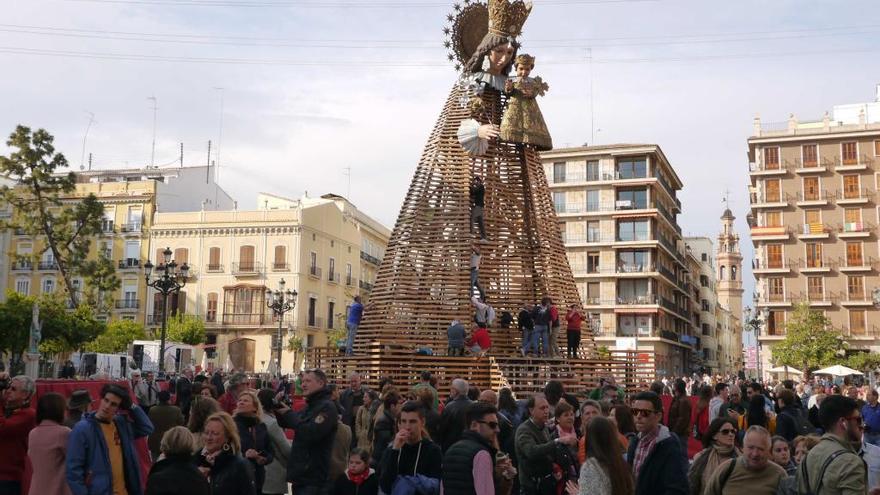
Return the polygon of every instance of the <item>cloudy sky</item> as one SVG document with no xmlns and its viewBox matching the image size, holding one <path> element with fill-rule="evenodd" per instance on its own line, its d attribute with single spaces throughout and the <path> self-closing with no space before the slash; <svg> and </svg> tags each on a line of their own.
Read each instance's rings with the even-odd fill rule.
<svg viewBox="0 0 880 495">
<path fill-rule="evenodd" d="M 254 207 L 258 190 L 296 197 L 331 191 L 349 195 L 354 203 L 391 227 L 425 141 L 456 76 L 445 58 L 442 30 L 453 1 L 422 0 L 5 0 L 0 25 L 0 133 L 7 134 L 19 123 L 49 129 L 73 166 L 79 168 L 90 111 L 95 116 L 84 151 L 93 154 L 96 169 L 150 164 L 154 95 L 158 104 L 156 165 L 175 166 L 182 142 L 187 166 L 206 163 L 208 139 L 215 142 L 211 159 L 220 161 L 220 182 L 246 208 Z M 623 142 L 655 142 L 662 147 L 685 184 L 680 222 L 686 234 L 716 236 L 726 189 L 743 235 L 747 259 L 751 256 L 744 218 L 748 207 L 746 141 L 757 113 L 767 122 L 785 121 L 791 112 L 803 119 L 818 118 L 835 104 L 873 100 L 880 73 L 876 69 L 880 24 L 880 12 L 870 0 L 743 0 L 732 2 L 697 0 L 537 0 L 522 39 L 524 50 L 538 57 L 534 75 L 541 75 L 552 86 L 541 105 L 557 146 Z M 351 193 L 344 169 L 351 167 Z"/>
</svg>

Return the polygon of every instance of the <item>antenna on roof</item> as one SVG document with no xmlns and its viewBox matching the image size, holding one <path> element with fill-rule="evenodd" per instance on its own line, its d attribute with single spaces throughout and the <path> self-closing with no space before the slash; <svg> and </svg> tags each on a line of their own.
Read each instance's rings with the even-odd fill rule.
<svg viewBox="0 0 880 495">
<path fill-rule="evenodd" d="M 180 164 L 180 168 L 183 168 L 184 160 L 184 145 L 181 141 L 180 146 L 180 155 L 179 160 Z"/>
<path fill-rule="evenodd" d="M 94 119 L 94 113 L 89 111 L 85 111 L 89 116 L 89 120 L 83 139 L 82 151 L 80 168 L 81 172 L 84 168 L 84 163 L 86 144 L 87 139 L 90 128 L 96 122 Z"/>
<path fill-rule="evenodd" d="M 210 183 L 211 156 L 211 147 L 212 143 L 210 139 L 208 142 L 207 156 L 206 171 L 206 184 Z"/>
</svg>

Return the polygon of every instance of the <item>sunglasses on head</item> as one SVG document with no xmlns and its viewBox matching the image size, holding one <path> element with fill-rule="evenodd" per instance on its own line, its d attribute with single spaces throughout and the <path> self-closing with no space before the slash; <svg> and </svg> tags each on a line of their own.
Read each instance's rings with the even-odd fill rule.
<svg viewBox="0 0 880 495">
<path fill-rule="evenodd" d="M 632 408 L 631 411 L 634 417 L 635 416 L 639 416 L 648 417 L 651 415 L 656 413 L 657 412 L 653 410 L 634 408 Z"/>
</svg>

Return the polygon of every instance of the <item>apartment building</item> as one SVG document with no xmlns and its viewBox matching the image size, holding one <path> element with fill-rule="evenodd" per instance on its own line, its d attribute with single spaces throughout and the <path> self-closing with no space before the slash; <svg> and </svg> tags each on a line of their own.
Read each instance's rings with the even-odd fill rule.
<svg viewBox="0 0 880 495">
<path fill-rule="evenodd" d="M 206 167 L 191 168 L 99 170 L 78 173 L 75 191 L 63 201 L 70 203 L 93 193 L 104 206 L 104 217 L 101 235 L 95 239 L 90 249 L 90 257 L 102 254 L 112 260 L 116 266 L 121 285 L 118 293 L 103 295 L 110 311 L 97 315 L 104 320 L 123 319 L 144 321 L 144 298 L 146 291 L 142 265 L 148 254 L 148 235 L 153 215 L 160 205 L 168 211 L 190 207 L 193 201 L 199 201 L 207 207 L 231 205 L 232 199 L 206 175 Z M 13 231 L 9 247 L 12 262 L 8 270 L 7 285 L 20 293 L 33 295 L 66 290 L 52 252 L 44 249 L 45 245 L 41 235 L 33 238 L 20 231 Z M 84 290 L 84 279 L 75 276 L 72 281 L 75 290 Z M 187 190 L 186 199 L 182 198 L 182 190 Z M 25 214 L 20 211 L 9 214 Z"/>
<path fill-rule="evenodd" d="M 880 351 L 880 312 L 872 302 L 872 291 L 878 287 L 878 215 L 877 192 L 880 178 L 880 90 L 876 102 L 836 106 L 820 120 L 801 121 L 793 115 L 784 123 L 766 123 L 755 117 L 753 135 L 748 139 L 751 212 L 749 219 L 755 255 L 752 265 L 757 282 L 757 306 L 766 317 L 759 338 L 762 344 L 761 360 L 766 370 L 773 343 L 784 338 L 786 322 L 795 304 L 802 301 L 825 313 L 834 328 L 842 332 L 854 351 Z"/>
<path fill-rule="evenodd" d="M 672 375 L 690 371 L 698 340 L 693 330 L 692 289 L 688 280 L 687 257 L 677 216 L 682 207 L 676 192 L 682 188 L 682 183 L 659 146 L 651 144 L 619 144 L 558 149 L 543 153 L 542 158 L 571 268 L 598 345 L 613 349 L 635 349 L 653 355 L 659 375 Z"/>
<path fill-rule="evenodd" d="M 283 278 L 286 288 L 298 292 L 294 309 L 285 315 L 282 327 L 282 370 L 287 372 L 300 368 L 302 352 L 288 352 L 287 344 L 291 336 L 297 336 L 305 348 L 328 345 L 328 332 L 343 329 L 348 307 L 356 294 L 367 296 L 391 231 L 358 210 L 343 197 L 330 194 L 317 198 L 305 197 L 295 200 L 264 193 L 256 198 L 260 209 L 249 211 L 236 210 L 156 213 L 151 231 L 150 249 L 155 255 L 169 247 L 178 263 L 187 262 L 191 268 L 190 280 L 169 307 L 178 313 L 197 315 L 205 320 L 208 332 L 206 361 L 216 365 L 251 371 L 264 371 L 270 369 L 276 347 L 279 322 L 267 305 L 267 290 L 277 290 Z M 148 299 L 147 325 L 161 325 L 161 295 L 151 293 Z"/>
</svg>

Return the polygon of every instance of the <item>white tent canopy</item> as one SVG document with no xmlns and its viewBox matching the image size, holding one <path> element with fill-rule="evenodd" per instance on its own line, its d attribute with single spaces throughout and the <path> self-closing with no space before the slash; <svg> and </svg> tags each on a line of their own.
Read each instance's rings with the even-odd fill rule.
<svg viewBox="0 0 880 495">
<path fill-rule="evenodd" d="M 839 365 L 835 365 L 830 367 L 829 367 L 813 372 L 813 374 L 829 375 L 836 376 L 840 376 L 863 375 L 863 373 L 845 366 Z"/>
<path fill-rule="evenodd" d="M 783 366 L 777 366 L 766 371 L 769 373 L 782 373 L 796 375 L 800 375 L 804 374 L 801 371 L 790 366 L 785 365 Z"/>
</svg>

